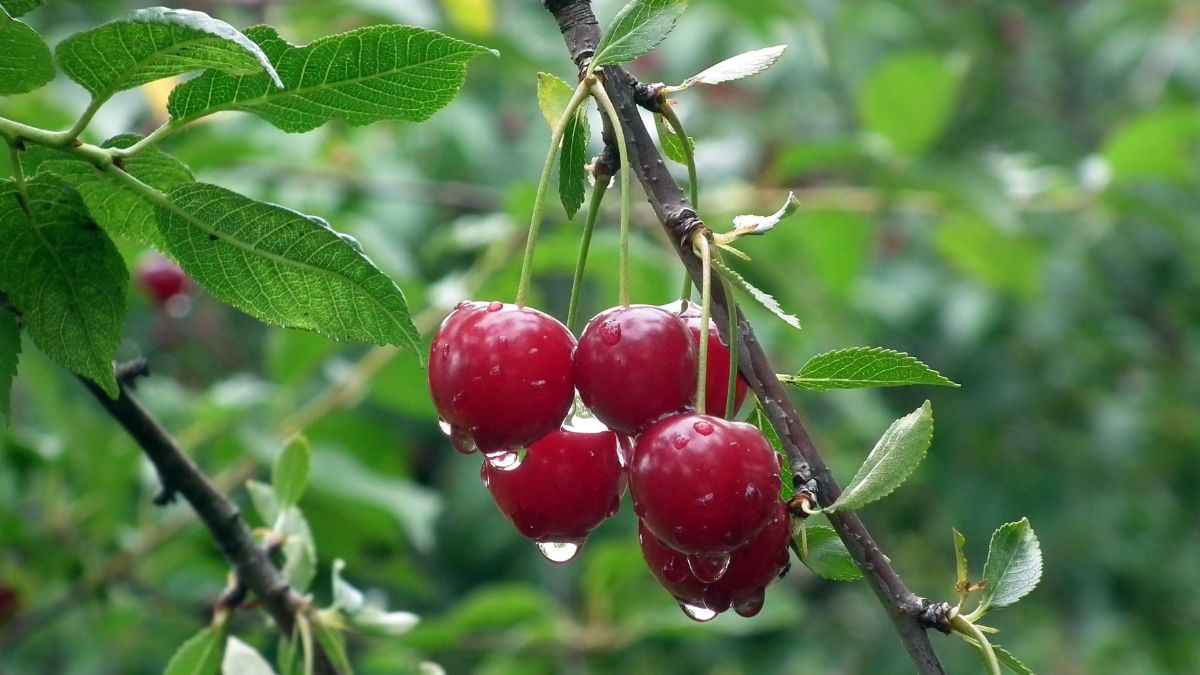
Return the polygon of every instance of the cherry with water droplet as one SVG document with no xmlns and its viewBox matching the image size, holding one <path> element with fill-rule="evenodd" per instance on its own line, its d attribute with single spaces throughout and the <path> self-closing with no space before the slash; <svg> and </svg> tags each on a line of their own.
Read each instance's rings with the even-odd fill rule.
<svg viewBox="0 0 1200 675">
<path fill-rule="evenodd" d="M 730 359 L 730 351 L 728 345 L 720 338 L 715 321 L 710 319 L 708 327 L 708 346 L 705 391 L 705 413 L 724 418 L 726 408 Z M 693 343 L 698 351 L 701 331 L 701 306 L 689 300 L 681 312 L 679 301 L 662 306 L 667 310 L 678 313 L 691 334 Z M 749 387 L 743 377 L 739 374 L 736 381 L 733 412 L 737 412 L 743 404 Z"/>
</svg>

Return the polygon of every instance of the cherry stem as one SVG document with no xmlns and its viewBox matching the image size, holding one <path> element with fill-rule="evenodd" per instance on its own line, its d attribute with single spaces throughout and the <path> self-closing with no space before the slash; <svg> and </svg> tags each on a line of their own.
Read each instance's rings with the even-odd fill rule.
<svg viewBox="0 0 1200 675">
<path fill-rule="evenodd" d="M 629 252 L 631 199 L 629 181 L 630 165 L 624 132 L 622 123 L 612 102 L 604 88 L 599 82 L 591 81 L 591 92 L 608 116 L 615 135 L 621 165 L 619 170 L 621 190 L 619 261 L 619 305 L 626 306 L 630 305 L 629 292 L 629 273 L 628 264 Z"/>
<path fill-rule="evenodd" d="M 660 105 L 661 114 L 668 121 L 679 141 L 686 161 L 689 183 L 689 197 L 692 207 L 699 212 L 698 197 L 698 189 L 697 172 L 693 149 L 690 141 L 679 118 L 668 100 L 663 95 Z"/>
<path fill-rule="evenodd" d="M 701 415 L 705 414 L 706 383 L 708 351 L 708 328 L 710 320 L 711 300 L 711 251 L 708 240 L 702 229 L 693 239 L 693 245 L 702 262 L 702 300 L 700 324 L 701 328 L 698 343 L 698 358 L 697 385 L 695 406 L 697 414 Z"/>
<path fill-rule="evenodd" d="M 690 275 L 685 270 L 684 279 L 679 297 L 681 304 L 681 312 L 686 310 L 688 301 L 690 298 L 692 291 L 692 280 Z"/>
<path fill-rule="evenodd" d="M 738 360 L 739 340 L 737 315 L 736 311 L 728 311 L 728 331 L 729 369 L 726 393 L 725 418 L 732 419 L 735 413 L 736 401 L 736 390 L 738 374 Z M 733 298 L 733 285 L 724 275 L 720 275 L 720 280 L 722 284 L 726 298 Z"/>
<path fill-rule="evenodd" d="M 982 631 L 969 620 L 961 615 L 956 615 L 950 619 L 950 625 L 953 630 L 974 640 L 989 675 L 1002 675 L 999 662 L 992 646 Z"/>
<path fill-rule="evenodd" d="M 590 243 L 602 200 L 606 192 L 611 177 L 602 175 L 597 178 L 593 188 L 591 197 L 582 232 L 578 256 L 574 273 L 567 317 L 567 326 L 570 331 L 575 332 L 579 304 Z"/>
<path fill-rule="evenodd" d="M 526 304 L 533 267 L 533 259 L 536 242 L 545 209 L 545 199 L 553 164 L 558 152 L 567 126 L 579 107 L 586 98 L 589 88 L 594 82 L 589 78 L 582 81 L 575 90 L 562 115 L 553 129 L 550 146 L 540 177 L 535 199 L 522 265 L 516 300 L 518 307 Z"/>
</svg>

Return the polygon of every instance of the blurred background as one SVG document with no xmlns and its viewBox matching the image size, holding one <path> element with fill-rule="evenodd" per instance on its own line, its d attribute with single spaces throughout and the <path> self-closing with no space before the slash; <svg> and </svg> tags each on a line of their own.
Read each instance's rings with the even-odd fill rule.
<svg viewBox="0 0 1200 675">
<path fill-rule="evenodd" d="M 1041 673 L 1183 673 L 1200 671 L 1200 331 L 1200 5 L 1188 0 L 1085 0 L 986 2 L 963 0 L 695 0 L 672 36 L 632 68 L 642 80 L 674 83 L 737 52 L 781 43 L 790 47 L 775 68 L 747 81 L 679 93 L 677 109 L 697 142 L 703 219 L 719 231 L 737 214 L 773 212 L 793 189 L 803 210 L 766 237 L 743 242 L 754 262 L 735 267 L 801 318 L 800 332 L 749 304 L 745 306 L 780 370 L 793 373 L 813 353 L 872 344 L 910 352 L 963 386 L 795 395 L 820 448 L 844 482 L 891 420 L 932 399 L 937 427 L 929 457 L 908 485 L 862 514 L 913 591 L 941 601 L 955 597 L 951 526 L 963 531 L 976 577 L 993 528 L 1028 515 L 1040 538 L 1047 566 L 1041 586 L 1019 605 L 989 615 L 999 642 Z M 752 621 L 729 615 L 704 626 L 688 621 L 643 567 L 628 501 L 567 567 L 550 565 L 504 521 L 479 481 L 479 458 L 456 455 L 440 433 L 415 356 L 336 344 L 313 335 L 265 327 L 195 291 L 188 311 L 164 312 L 134 285 L 122 357 L 147 356 L 155 373 L 138 391 L 200 464 L 245 505 L 244 479 L 265 479 L 283 431 L 304 425 L 317 450 L 315 483 L 303 502 L 322 560 L 315 596 L 327 603 L 331 561 L 344 558 L 349 581 L 423 617 L 419 628 L 397 639 L 350 638 L 359 673 L 403 673 L 419 658 L 435 659 L 451 673 L 904 673 L 911 666 L 867 586 L 821 581 L 797 564 Z M 522 0 L 198 0 L 180 3 L 243 27 L 268 21 L 295 44 L 364 25 L 394 21 L 433 28 L 501 51 L 472 61 L 464 93 L 425 125 L 330 126 L 289 136 L 246 114 L 220 115 L 165 143 L 204 180 L 325 218 L 349 234 L 402 286 L 428 330 L 462 296 L 512 301 L 519 245 L 549 136 L 535 99 L 536 71 L 573 76 L 555 24 L 538 3 Z M 228 569 L 186 506 L 152 507 L 156 479 L 137 449 L 74 380 L 26 343 L 14 392 L 14 423 L 0 435 L 0 668 L 3 674 L 158 674 L 179 643 L 206 623 Z M 676 295 L 681 271 L 638 191 L 632 297 L 656 305 Z M 538 257 L 534 304 L 564 318 L 578 229 L 554 202 Z M 87 102 L 84 91 L 62 76 L 41 92 L 0 100 L 0 115 L 53 128 L 66 128 Z M 150 2 L 50 2 L 25 18 L 52 43 Z M 89 140 L 158 126 L 170 82 L 120 94 L 95 120 Z M 616 304 L 616 190 L 602 214 L 587 278 L 583 316 Z M 965 643 L 933 634 L 950 673 L 978 672 L 978 662 Z M 254 612 L 243 612 L 235 630 L 270 655 L 277 639 Z M 620 4 L 604 0 L 595 3 L 603 25 Z M 131 265 L 145 252 L 125 246 Z"/>
</svg>

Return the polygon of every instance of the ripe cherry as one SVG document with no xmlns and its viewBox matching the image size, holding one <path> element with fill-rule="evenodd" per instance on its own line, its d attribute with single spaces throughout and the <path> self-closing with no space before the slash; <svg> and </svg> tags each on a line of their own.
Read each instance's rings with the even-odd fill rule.
<svg viewBox="0 0 1200 675">
<path fill-rule="evenodd" d="M 651 532 L 670 547 L 688 555 L 706 557 L 714 561 L 745 544 L 767 524 L 774 513 L 780 489 L 779 463 L 766 437 L 753 426 L 708 415 L 683 414 L 662 420 L 645 431 L 637 440 L 630 466 L 630 485 L 635 511 Z"/>
<path fill-rule="evenodd" d="M 558 429 L 574 398 L 574 386 L 571 374 L 571 356 L 576 342 L 569 331 L 555 319 L 535 309 L 500 303 L 461 302 L 443 322 L 432 342 L 428 374 L 430 389 L 435 406 L 446 423 L 465 432 L 484 453 L 527 446 L 548 433 Z"/>
<path fill-rule="evenodd" d="M 665 416 L 685 410 L 693 404 L 696 372 L 696 353 L 688 330 L 680 318 L 658 306 L 632 305 L 605 310 L 590 321 L 580 338 L 574 361 L 575 384 L 584 403 L 601 422 L 618 432 L 633 435 Z"/>
<path fill-rule="evenodd" d="M 744 616 L 753 616 L 762 609 L 765 587 L 784 574 L 789 567 L 789 542 L 791 534 L 791 524 L 786 505 L 780 500 L 776 500 L 773 518 L 749 543 L 733 552 L 726 570 L 719 580 L 707 584 L 697 579 L 690 570 L 687 557 L 662 543 L 643 523 L 639 523 L 639 539 L 644 558 L 652 573 L 662 586 L 675 597 L 686 614 L 696 620 L 707 620 L 731 607 Z"/>
<path fill-rule="evenodd" d="M 537 542 L 542 553 L 554 562 L 567 562 L 577 553 L 587 535 L 604 520 L 618 511 L 625 482 L 618 435 L 610 431 L 589 433 L 561 430 L 550 433 L 532 444 L 520 459 L 517 453 L 485 461 L 481 471 L 482 479 L 500 510 L 513 524 L 521 535 Z"/>
<path fill-rule="evenodd" d="M 720 339 L 715 322 L 710 319 L 708 330 L 708 345 L 705 392 L 705 413 L 724 418 L 726 408 L 730 358 L 730 350 L 724 341 Z M 701 328 L 701 307 L 694 302 L 688 301 L 680 314 L 680 302 L 674 302 L 662 307 L 677 313 L 682 318 L 692 335 L 693 343 L 698 350 Z M 746 397 L 748 386 L 743 377 L 739 374 L 735 383 L 734 413 L 740 409 Z"/>
<path fill-rule="evenodd" d="M 159 305 L 164 305 L 174 297 L 185 294 L 188 288 L 189 282 L 187 275 L 176 263 L 156 252 L 148 251 L 139 259 L 136 271 L 136 276 L 139 284 L 150 297 Z"/>
</svg>

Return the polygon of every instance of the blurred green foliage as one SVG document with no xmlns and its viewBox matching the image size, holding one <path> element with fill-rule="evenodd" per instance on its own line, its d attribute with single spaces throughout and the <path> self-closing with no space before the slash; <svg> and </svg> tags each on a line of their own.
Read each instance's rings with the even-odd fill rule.
<svg viewBox="0 0 1200 675">
<path fill-rule="evenodd" d="M 795 394 L 820 447 L 844 482 L 892 419 L 931 398 L 938 422 L 929 456 L 909 484 L 863 515 L 914 591 L 939 600 L 954 598 L 953 525 L 967 536 L 967 557 L 981 565 L 991 530 L 1028 515 L 1046 554 L 1045 581 L 1028 599 L 988 619 L 1004 630 L 998 640 L 1035 670 L 1047 673 L 1179 673 L 1200 670 L 1200 519 L 1200 160 L 1200 41 L 1200 13 L 1192 2 L 1168 0 L 1037 2 L 697 0 L 659 50 L 633 65 L 642 80 L 674 83 L 733 53 L 774 44 L 791 45 L 778 65 L 752 80 L 680 93 L 677 108 L 695 138 L 706 222 L 722 230 L 735 214 L 771 212 L 795 189 L 804 211 L 744 248 L 755 260 L 737 269 L 802 319 L 800 333 L 748 306 L 781 372 L 795 372 L 814 352 L 873 344 L 910 352 L 963 387 Z M 456 455 L 438 431 L 415 356 L 405 353 L 385 364 L 358 398 L 312 425 L 313 483 L 302 502 L 320 555 L 317 600 L 328 602 L 331 561 L 348 560 L 345 578 L 424 619 L 402 638 L 350 638 L 360 673 L 400 673 L 418 658 L 434 659 L 452 673 L 890 673 L 910 669 L 892 629 L 864 584 L 823 582 L 798 567 L 769 593 L 762 616 L 692 625 L 643 568 L 629 507 L 593 535 L 580 559 L 565 568 L 550 565 L 502 519 L 478 481 L 478 459 Z M 323 217 L 358 239 L 419 308 L 458 301 L 465 272 L 487 255 L 505 260 L 476 298 L 511 300 L 519 273 L 510 243 L 527 221 L 548 135 L 535 101 L 537 70 L 572 76 L 560 36 L 540 3 L 511 0 L 186 2 L 239 26 L 270 22 L 295 44 L 376 22 L 417 23 L 496 48 L 502 57 L 473 62 L 464 95 L 423 125 L 327 126 L 307 135 L 286 135 L 244 114 L 208 120 L 165 144 L 204 180 Z M 208 622 L 208 608 L 226 582 L 226 565 L 184 505 L 152 507 L 156 479 L 137 449 L 72 379 L 26 343 L 13 396 L 13 423 L 0 436 L 0 582 L 18 591 L 21 610 L 0 628 L 0 673 L 157 674 L 179 644 Z M 167 318 L 134 290 L 121 356 L 147 355 L 156 373 L 138 392 L 202 465 L 250 509 L 242 480 L 268 477 L 282 420 L 353 372 L 365 350 L 263 326 L 201 294 L 184 319 Z M 663 303 L 678 291 L 679 267 L 639 198 L 632 291 L 635 301 Z M 534 304 L 565 316 L 577 231 L 555 205 L 538 257 Z M 86 104 L 86 94 L 61 75 L 45 90 L 0 101 L 0 115 L 65 128 Z M 25 18 L 52 43 L 147 2 L 51 2 Z M 114 98 L 87 134 L 92 141 L 161 122 L 166 88 L 151 85 Z M 616 199 L 608 199 L 593 249 L 583 315 L 612 305 L 616 297 Z M 270 654 L 276 639 L 254 612 L 244 612 L 233 629 Z M 934 634 L 950 673 L 979 668 L 969 648 Z M 602 23 L 619 7 L 597 1 Z"/>
</svg>

